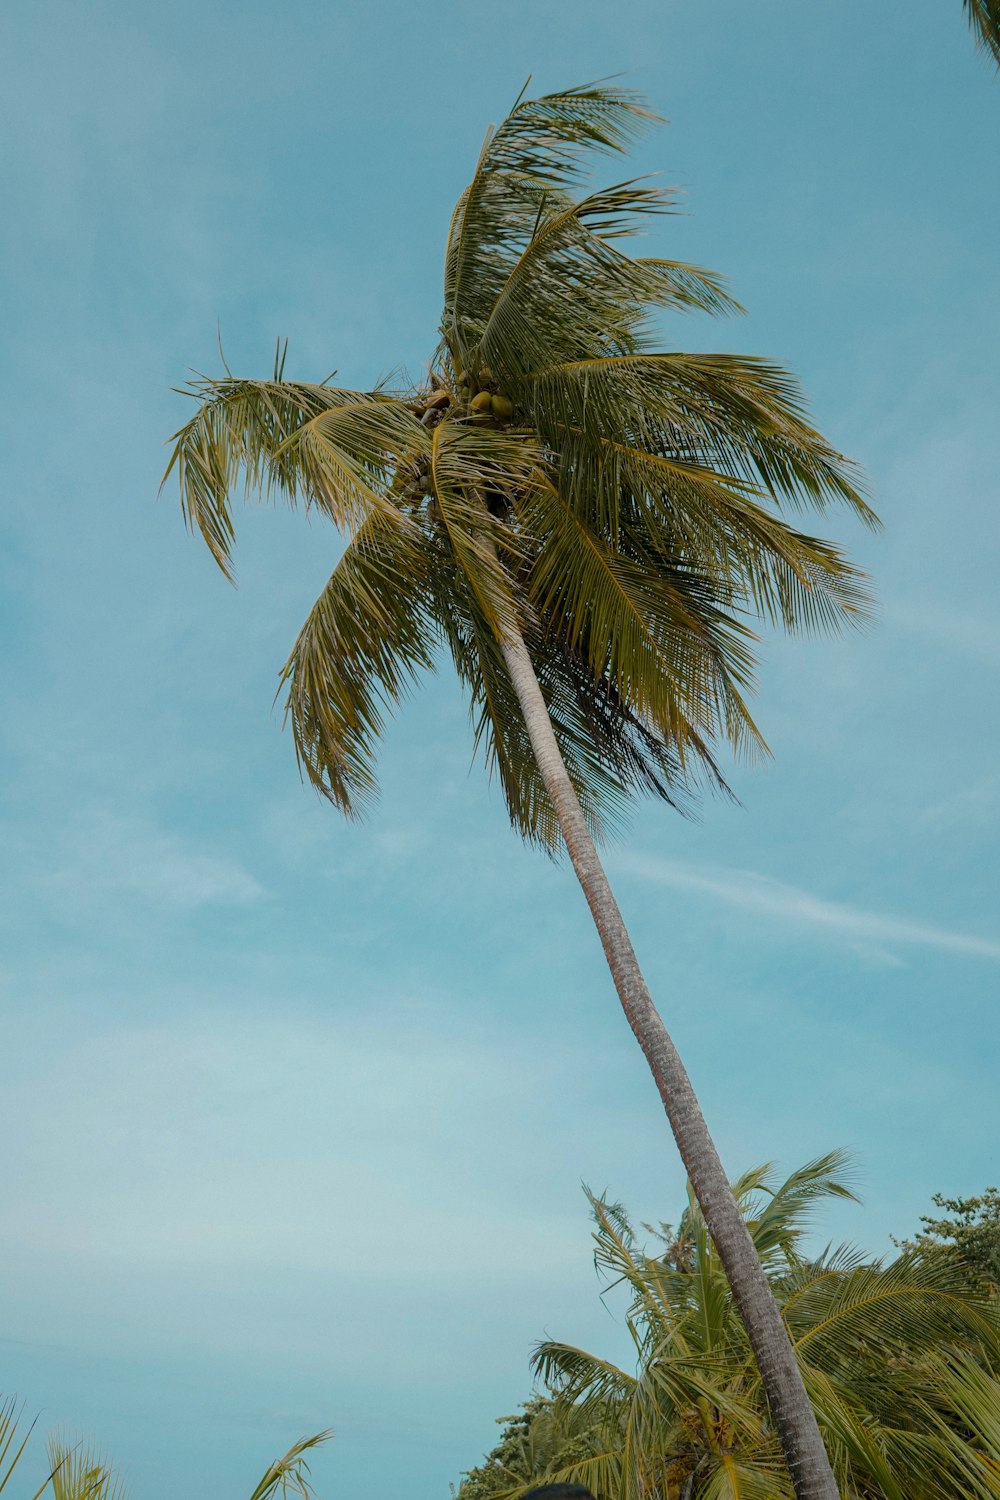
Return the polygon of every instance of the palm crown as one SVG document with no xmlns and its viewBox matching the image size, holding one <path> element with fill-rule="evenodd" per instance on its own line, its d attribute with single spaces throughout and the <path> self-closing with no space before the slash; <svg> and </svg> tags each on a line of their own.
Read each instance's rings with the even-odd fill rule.
<svg viewBox="0 0 1000 1500">
<path fill-rule="evenodd" d="M 716 275 L 678 261 L 626 255 L 621 242 L 672 204 L 665 190 L 636 180 L 580 195 L 586 156 L 621 151 L 655 119 L 636 95 L 615 86 L 596 85 L 519 102 L 484 144 L 472 181 L 458 200 L 448 232 L 441 336 L 425 384 L 413 389 L 364 391 L 286 380 L 281 355 L 269 380 L 197 379 L 187 387 L 200 406 L 177 435 L 168 474 L 176 467 L 186 516 L 229 574 L 233 531 L 229 501 L 241 477 L 249 494 L 316 507 L 349 535 L 345 551 L 298 636 L 282 675 L 298 756 L 311 781 L 349 815 L 357 814 L 375 791 L 374 754 L 385 716 L 446 647 L 470 696 L 477 744 L 497 771 L 514 827 L 551 850 L 559 841 L 557 819 L 538 770 L 501 649 L 512 632 L 527 645 L 572 782 L 595 832 L 636 788 L 678 800 L 701 778 L 722 785 L 712 748 L 720 739 L 751 755 L 763 743 L 746 704 L 755 666 L 751 616 L 792 628 L 833 627 L 860 619 L 868 602 L 862 579 L 834 546 L 796 529 L 781 511 L 843 502 L 873 524 L 852 468 L 806 421 L 792 379 L 776 366 L 748 357 L 661 350 L 652 317 L 662 310 L 725 313 L 737 308 Z"/>
<path fill-rule="evenodd" d="M 845 1196 L 843 1156 L 835 1152 L 805 1165 L 779 1185 L 770 1167 L 748 1172 L 733 1187 L 787 1323 L 845 1500 L 969 1500 L 1000 1495 L 1000 1318 L 997 1304 L 972 1286 L 955 1259 L 932 1249 L 904 1254 L 888 1263 L 873 1262 L 849 1246 L 810 1256 L 803 1241 L 811 1212 L 829 1195 Z M 646 1254 L 621 1206 L 592 1198 L 596 1266 L 609 1287 L 624 1287 L 629 1303 L 626 1321 L 637 1354 L 634 1372 L 569 1345 L 547 1341 L 537 1349 L 534 1366 L 558 1399 L 548 1415 L 549 1451 L 538 1454 L 542 1467 L 495 1478 L 496 1500 L 556 1477 L 585 1482 L 596 1493 L 640 1500 L 651 1495 L 699 1500 L 735 1495 L 772 1500 L 792 1494 L 747 1342 L 697 1201 L 692 1194 L 676 1235 L 665 1226 L 666 1253 Z"/>
</svg>

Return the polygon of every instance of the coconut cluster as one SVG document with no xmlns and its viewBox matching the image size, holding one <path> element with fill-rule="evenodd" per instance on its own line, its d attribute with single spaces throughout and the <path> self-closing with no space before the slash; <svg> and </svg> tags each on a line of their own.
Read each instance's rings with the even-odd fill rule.
<svg viewBox="0 0 1000 1500">
<path fill-rule="evenodd" d="M 436 373 L 431 372 L 429 389 L 420 393 L 410 408 L 424 427 L 433 428 L 441 421 L 451 407 L 456 407 L 460 415 L 464 409 L 476 422 L 489 421 L 505 424 L 513 419 L 515 408 L 511 399 L 497 388 L 489 366 L 483 366 L 475 378 L 466 371 L 459 375 L 455 394 Z M 399 457 L 390 485 L 390 491 L 404 501 L 419 506 L 428 495 L 432 497 L 428 512 L 435 520 L 440 516 L 432 496 L 433 484 L 429 459 L 410 454 Z"/>
<path fill-rule="evenodd" d="M 413 409 L 424 426 L 433 427 L 442 419 L 452 402 L 452 394 L 437 377 L 432 377 L 432 388 L 429 392 L 423 393 Z"/>
<path fill-rule="evenodd" d="M 483 366 L 475 379 L 465 371 L 459 378 L 459 385 L 468 400 L 470 413 L 477 419 L 493 418 L 503 422 L 509 422 L 514 416 L 514 404 L 506 394 L 497 390 L 496 383 L 488 366 Z"/>
</svg>

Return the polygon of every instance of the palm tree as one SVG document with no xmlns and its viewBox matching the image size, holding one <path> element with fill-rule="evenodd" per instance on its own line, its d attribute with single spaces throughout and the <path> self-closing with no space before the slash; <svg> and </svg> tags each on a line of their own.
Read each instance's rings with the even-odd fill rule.
<svg viewBox="0 0 1000 1500">
<path fill-rule="evenodd" d="M 519 102 L 487 139 L 448 229 L 441 338 L 424 384 L 403 392 L 288 381 L 280 348 L 271 379 L 195 378 L 187 388 L 199 408 L 177 435 L 167 475 L 176 470 L 187 523 L 200 531 L 225 574 L 231 574 L 231 501 L 241 479 L 249 493 L 319 510 L 350 537 L 341 559 L 303 626 L 281 677 L 301 768 L 347 816 L 358 816 L 376 788 L 372 759 L 385 716 L 446 647 L 471 700 L 476 742 L 499 777 L 514 828 L 552 853 L 564 845 L 589 903 L 624 1011 L 651 1068 L 685 1165 L 745 1319 L 800 1496 L 833 1498 L 833 1478 L 785 1331 L 684 1067 L 655 1009 L 598 855 L 594 837 L 636 789 L 681 802 L 699 780 L 723 786 L 712 750 L 717 740 L 750 755 L 764 746 L 745 701 L 755 669 L 753 615 L 795 630 L 855 623 L 866 611 L 866 588 L 836 548 L 793 527 L 780 510 L 843 504 L 874 525 L 851 466 L 806 422 L 792 378 L 773 365 L 748 357 L 659 350 L 651 321 L 656 310 L 726 313 L 737 309 L 716 275 L 678 261 L 625 255 L 620 241 L 672 204 L 667 192 L 636 180 L 577 195 L 585 154 L 622 151 L 655 117 L 630 91 L 598 84 Z"/>
<path fill-rule="evenodd" d="M 41 1500 L 50 1490 L 52 1500 L 126 1500 L 128 1491 L 121 1474 L 89 1444 L 71 1441 L 54 1434 L 48 1440 L 48 1474 L 33 1495 L 31 1500 Z M 280 1500 L 293 1496 L 308 1500 L 315 1494 L 309 1479 L 308 1455 L 331 1439 L 332 1432 L 328 1429 L 297 1441 L 282 1457 L 269 1466 L 252 1492 L 249 1500 Z M 23 1458 L 35 1424 L 31 1422 L 23 1435 L 20 1429 L 23 1410 L 14 1398 L 0 1399 L 0 1493 L 4 1490 Z"/>
<path fill-rule="evenodd" d="M 983 1288 L 975 1289 L 954 1256 L 938 1249 L 905 1252 L 889 1264 L 874 1263 L 846 1246 L 811 1258 L 801 1243 L 810 1213 L 827 1195 L 845 1195 L 842 1156 L 832 1152 L 776 1184 L 770 1167 L 748 1173 L 732 1188 L 784 1315 L 845 1500 L 996 1500 L 1000 1489 L 1000 1312 Z M 644 1253 L 622 1206 L 593 1198 L 595 1261 L 608 1287 L 623 1287 L 628 1298 L 627 1326 L 637 1354 L 633 1371 L 572 1346 L 550 1341 L 540 1344 L 533 1364 L 555 1398 L 536 1402 L 505 1466 L 486 1464 L 459 1491 L 459 1500 L 509 1500 L 542 1481 L 574 1481 L 621 1500 L 712 1500 L 726 1496 L 780 1500 L 791 1492 L 750 1349 L 694 1194 L 675 1234 L 665 1225 L 657 1251 Z"/>
<path fill-rule="evenodd" d="M 978 45 L 982 50 L 990 54 L 1000 66 L 1000 0 L 963 0 L 963 5 Z"/>
</svg>

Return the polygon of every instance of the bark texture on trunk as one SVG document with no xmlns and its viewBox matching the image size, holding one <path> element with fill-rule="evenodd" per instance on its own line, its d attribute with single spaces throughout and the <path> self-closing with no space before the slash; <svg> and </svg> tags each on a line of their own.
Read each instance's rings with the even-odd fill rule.
<svg viewBox="0 0 1000 1500">
<path fill-rule="evenodd" d="M 564 763 L 527 647 L 520 636 L 502 643 L 506 664 L 519 700 L 539 770 L 556 811 L 569 855 L 594 919 L 624 1012 L 651 1069 L 683 1162 L 729 1282 L 756 1359 L 798 1500 L 840 1500 L 835 1479 L 786 1329 L 682 1061 L 652 1001 L 621 914 Z"/>
</svg>

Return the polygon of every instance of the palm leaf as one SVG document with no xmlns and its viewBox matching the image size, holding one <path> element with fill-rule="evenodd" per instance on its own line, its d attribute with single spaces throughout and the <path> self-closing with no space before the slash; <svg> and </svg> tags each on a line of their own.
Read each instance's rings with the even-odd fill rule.
<svg viewBox="0 0 1000 1500">
<path fill-rule="evenodd" d="M 200 402 L 198 411 L 170 440 L 175 444 L 162 482 L 177 471 L 184 516 L 190 528 L 199 530 L 223 572 L 231 578 L 233 530 L 230 499 L 241 478 L 250 496 L 266 500 L 276 493 L 288 503 L 319 507 L 341 528 L 354 532 L 371 515 L 392 516 L 384 486 L 398 456 L 426 445 L 428 437 L 410 409 L 389 396 L 281 380 L 263 381 L 225 378 L 192 382 L 183 392 Z"/>
<path fill-rule="evenodd" d="M 560 192 L 578 179 L 583 158 L 591 153 L 621 152 L 656 118 L 633 91 L 598 83 L 529 100 L 520 98 L 499 128 L 487 134 L 472 182 L 459 198 L 449 230 L 445 267 L 445 307 L 442 330 L 461 368 L 468 363 L 470 343 L 466 328 L 483 325 L 506 273 L 505 245 L 530 236 L 544 192 Z"/>
<path fill-rule="evenodd" d="M 525 621 L 509 573 L 509 564 L 519 556 L 515 535 L 487 509 L 487 492 L 510 496 L 534 481 L 539 455 L 532 444 L 445 420 L 434 430 L 430 458 L 430 485 L 445 528 L 451 553 L 461 570 L 493 637 L 499 640 L 513 633 L 521 634 Z"/>
<path fill-rule="evenodd" d="M 540 773 L 501 647 L 470 590 L 455 576 L 453 565 L 441 586 L 439 597 L 447 596 L 450 608 L 444 633 L 460 679 L 469 691 L 475 751 L 483 751 L 488 770 L 499 777 L 512 824 L 524 837 L 554 855 L 561 845 L 559 822 Z M 624 813 L 627 790 L 645 772 L 654 777 L 651 757 L 630 741 L 628 721 L 609 708 L 604 725 L 592 730 L 604 707 L 602 690 L 544 638 L 539 638 L 532 623 L 528 622 L 528 641 L 560 750 L 589 826 L 598 838 Z"/>
<path fill-rule="evenodd" d="M 53 1500 L 126 1500 L 127 1488 L 121 1476 L 88 1445 L 77 1443 L 69 1443 L 55 1435 L 48 1443 L 51 1471 L 50 1481 Z"/>
<path fill-rule="evenodd" d="M 1000 0 L 963 0 L 963 5 L 978 46 L 993 57 L 1000 67 Z"/>
<path fill-rule="evenodd" d="M 691 738 L 711 739 L 722 732 L 737 746 L 764 748 L 739 689 L 751 683 L 752 656 L 745 647 L 749 632 L 706 600 L 700 576 L 680 566 L 652 570 L 612 551 L 552 486 L 539 487 L 531 499 L 530 522 L 541 541 L 531 580 L 531 594 L 540 614 L 565 620 L 569 646 L 584 651 L 595 674 L 607 674 L 621 698 L 676 746 L 682 765 Z"/>
<path fill-rule="evenodd" d="M 271 1500 L 280 1492 L 283 1500 L 290 1494 L 299 1496 L 303 1500 L 307 1500 L 315 1493 L 309 1481 L 310 1470 L 306 1455 L 330 1440 L 333 1434 L 330 1428 L 301 1439 L 267 1469 L 250 1496 L 250 1500 Z"/>
<path fill-rule="evenodd" d="M 854 1357 L 859 1348 L 880 1349 L 888 1356 L 897 1348 L 922 1343 L 930 1346 L 977 1340 L 997 1347 L 998 1327 L 985 1299 L 968 1291 L 960 1273 L 947 1257 L 904 1254 L 886 1266 L 877 1263 L 861 1266 L 832 1280 L 816 1279 L 811 1289 L 785 1302 L 785 1313 L 798 1355 L 817 1367 L 836 1369 L 841 1360 Z"/>
<path fill-rule="evenodd" d="M 660 449 L 723 475 L 740 477 L 795 506 L 824 507 L 834 501 L 848 504 L 869 526 L 878 522 L 860 492 L 857 472 L 805 421 L 796 382 L 785 372 L 763 360 L 722 354 L 634 353 L 569 361 L 532 372 L 533 412 L 544 435 L 557 441 L 559 431 L 568 427 L 618 440 L 624 432 L 652 452 Z"/>
<path fill-rule="evenodd" d="M 281 686 L 287 688 L 286 717 L 290 720 L 300 764 L 313 784 L 349 816 L 358 816 L 377 791 L 374 764 L 376 746 L 384 729 L 385 717 L 407 694 L 421 671 L 432 669 L 439 635 L 429 604 L 429 580 L 433 562 L 427 540 L 415 526 L 393 531 L 369 518 L 353 538 L 307 618 L 281 674 Z"/>
<path fill-rule="evenodd" d="M 23 1409 L 23 1404 L 19 1406 L 17 1398 L 12 1396 L 0 1399 L 0 1493 L 4 1490 L 23 1455 L 37 1420 L 33 1419 L 18 1442 Z"/>
<path fill-rule="evenodd" d="M 817 1207 L 830 1197 L 858 1202 L 857 1197 L 848 1184 L 850 1169 L 848 1153 L 837 1150 L 825 1154 L 803 1165 L 777 1186 L 771 1187 L 767 1171 L 734 1183 L 734 1192 L 747 1219 L 754 1245 L 763 1264 L 771 1263 L 777 1255 L 786 1264 L 797 1259 L 799 1243 Z"/>
</svg>

